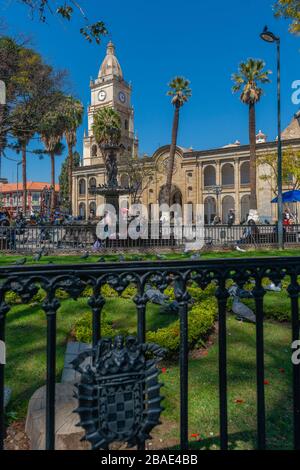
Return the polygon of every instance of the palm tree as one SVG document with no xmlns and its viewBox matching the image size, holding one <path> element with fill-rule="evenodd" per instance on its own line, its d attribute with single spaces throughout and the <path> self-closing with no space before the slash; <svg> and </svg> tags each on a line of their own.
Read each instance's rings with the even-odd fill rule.
<svg viewBox="0 0 300 470">
<path fill-rule="evenodd" d="M 264 70 L 265 66 L 265 62 L 263 60 L 250 58 L 247 61 L 240 64 L 238 73 L 232 74 L 232 79 L 235 83 L 232 89 L 234 93 L 241 92 L 240 100 L 249 107 L 249 132 L 250 154 L 250 209 L 253 215 L 257 217 L 257 205 L 256 182 L 256 121 L 255 106 L 260 100 L 263 94 L 263 89 L 258 85 L 270 82 L 269 75 L 273 72 Z"/>
<path fill-rule="evenodd" d="M 172 181 L 177 140 L 179 121 L 179 117 L 180 109 L 188 100 L 191 96 L 190 81 L 182 77 L 176 76 L 169 84 L 170 88 L 166 95 L 173 97 L 171 101 L 174 106 L 174 114 L 172 130 L 172 137 L 169 156 L 168 163 L 167 177 L 164 200 L 166 201 L 168 197 L 169 204 L 170 204 Z"/>
<path fill-rule="evenodd" d="M 39 132 L 47 153 L 49 154 L 51 161 L 51 185 L 55 190 L 55 157 L 63 136 L 64 130 L 64 122 L 63 117 L 59 108 L 54 109 L 46 113 L 41 122 Z M 51 210 L 54 211 L 55 199 L 53 190 L 53 196 L 51 202 Z"/>
<path fill-rule="evenodd" d="M 96 141 L 98 145 L 102 147 L 108 145 L 119 145 L 121 138 L 121 119 L 119 113 L 112 108 L 103 108 L 97 112 L 94 117 L 94 122 L 92 127 L 94 136 Z"/>
<path fill-rule="evenodd" d="M 81 125 L 84 111 L 82 103 L 78 100 L 71 96 L 66 96 L 62 103 L 62 110 L 64 121 L 64 133 L 66 141 L 68 148 L 68 189 L 69 205 L 70 213 L 72 210 L 72 182 L 73 160 L 73 149 L 76 145 L 77 141 L 76 133 L 79 126 Z"/>
</svg>

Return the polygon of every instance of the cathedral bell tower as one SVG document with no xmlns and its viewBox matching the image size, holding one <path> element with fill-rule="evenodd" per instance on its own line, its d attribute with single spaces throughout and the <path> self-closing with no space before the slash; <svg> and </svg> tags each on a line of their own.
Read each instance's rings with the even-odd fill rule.
<svg viewBox="0 0 300 470">
<path fill-rule="evenodd" d="M 102 155 L 93 135 L 92 127 L 95 113 L 103 107 L 111 107 L 117 111 L 121 118 L 121 144 L 123 148 L 123 155 L 135 157 L 137 154 L 138 143 L 134 136 L 134 113 L 131 104 L 131 86 L 124 80 L 122 70 L 115 54 L 115 48 L 111 40 L 107 46 L 106 55 L 101 65 L 97 79 L 90 82 L 91 96 L 91 104 L 88 109 L 88 134 L 84 138 L 83 161 L 83 166 L 94 165 L 103 163 Z"/>
</svg>

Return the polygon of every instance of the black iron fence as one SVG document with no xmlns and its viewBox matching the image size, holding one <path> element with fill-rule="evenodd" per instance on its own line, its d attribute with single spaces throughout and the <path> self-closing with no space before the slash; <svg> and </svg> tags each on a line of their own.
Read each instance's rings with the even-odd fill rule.
<svg viewBox="0 0 300 470">
<path fill-rule="evenodd" d="M 98 246 L 96 250 L 107 249 L 154 248 L 171 248 L 182 247 L 187 242 L 196 240 L 206 247 L 225 247 L 240 246 L 241 248 L 249 246 L 256 247 L 268 247 L 277 245 L 277 229 L 275 225 L 268 225 L 246 226 L 236 225 L 231 227 L 222 225 L 201 227 L 191 226 L 177 227 L 153 223 L 138 228 L 135 238 L 113 234 Z M 71 251 L 92 250 L 97 239 L 96 230 L 96 225 L 88 225 L 39 226 L 29 225 L 21 229 L 13 227 L 0 227 L 0 251 L 17 252 L 22 253 L 33 252 L 42 247 L 46 250 L 66 252 Z M 296 246 L 300 244 L 300 225 L 292 225 L 284 229 L 284 241 L 286 246 Z"/>
<path fill-rule="evenodd" d="M 105 301 L 101 289 L 107 283 L 120 294 L 131 284 L 135 285 L 137 293 L 134 299 L 137 318 L 137 338 L 139 343 L 144 343 L 147 329 L 146 307 L 149 300 L 145 294 L 146 285 L 151 285 L 163 292 L 168 285 L 173 285 L 176 299 L 178 303 L 178 314 L 180 321 L 180 352 L 179 356 L 180 372 L 180 448 L 184 450 L 189 448 L 188 431 L 188 406 L 189 402 L 188 385 L 189 368 L 188 333 L 188 321 L 190 298 L 187 287 L 192 283 L 200 289 L 204 289 L 213 284 L 215 288 L 214 294 L 217 300 L 219 325 L 218 330 L 219 354 L 218 358 L 219 374 L 219 405 L 220 439 L 221 449 L 228 449 L 227 346 L 227 323 L 228 281 L 234 281 L 240 287 L 250 284 L 255 303 L 256 325 L 256 376 L 257 398 L 257 449 L 264 449 L 266 445 L 266 421 L 264 375 L 264 294 L 263 281 L 266 277 L 276 284 L 285 279 L 289 282 L 287 291 L 291 301 L 291 342 L 299 339 L 299 309 L 298 302 L 299 292 L 300 258 L 281 258 L 238 259 L 189 261 L 110 263 L 51 266 L 0 267 L 0 340 L 5 341 L 5 326 L 7 315 L 10 315 L 10 307 L 6 302 L 6 293 L 10 291 L 16 292 L 25 304 L 30 301 L 40 287 L 46 292 L 46 298 L 42 305 L 47 321 L 46 430 L 46 449 L 55 448 L 55 393 L 57 312 L 60 306 L 56 291 L 63 289 L 73 298 L 77 298 L 88 284 L 92 287 L 92 294 L 88 303 L 92 312 L 92 333 L 93 345 L 96 346 L 101 336 L 101 314 Z M 300 364 L 293 364 L 293 410 L 294 448 L 300 450 Z M 4 388 L 5 366 L 0 364 L 0 445 L 3 449 L 4 427 Z"/>
</svg>

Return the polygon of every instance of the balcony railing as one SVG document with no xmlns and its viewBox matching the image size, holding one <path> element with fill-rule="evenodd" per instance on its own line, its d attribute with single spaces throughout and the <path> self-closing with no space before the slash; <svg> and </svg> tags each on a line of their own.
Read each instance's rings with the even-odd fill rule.
<svg viewBox="0 0 300 470">
<path fill-rule="evenodd" d="M 16 292 L 26 304 L 42 286 L 47 295 L 41 307 L 44 311 L 47 321 L 47 329 L 45 333 L 47 340 L 46 411 L 46 449 L 55 448 L 55 395 L 57 312 L 60 306 L 56 293 L 57 289 L 66 291 L 72 298 L 77 298 L 87 285 L 92 286 L 92 295 L 88 303 L 92 313 L 92 333 L 93 345 L 96 345 L 101 337 L 101 314 L 105 301 L 101 293 L 101 287 L 108 283 L 120 294 L 130 283 L 135 285 L 138 294 L 134 298 L 137 316 L 137 336 L 139 343 L 144 343 L 147 329 L 146 307 L 148 301 L 145 295 L 145 286 L 149 283 L 163 292 L 168 285 L 172 285 L 179 305 L 180 333 L 180 446 L 182 450 L 188 449 L 188 413 L 189 393 L 188 388 L 189 366 L 188 333 L 188 317 L 190 298 L 187 288 L 191 282 L 201 290 L 213 285 L 218 308 L 218 332 L 219 354 L 218 358 L 219 378 L 219 407 L 220 443 L 223 450 L 228 449 L 227 342 L 227 325 L 228 281 L 234 281 L 239 287 L 253 285 L 252 292 L 255 304 L 256 324 L 256 378 L 257 400 L 257 449 L 264 449 L 266 445 L 266 420 L 264 375 L 264 295 L 263 280 L 267 278 L 276 284 L 287 279 L 287 290 L 291 303 L 291 342 L 299 339 L 299 309 L 298 302 L 299 292 L 300 258 L 275 258 L 239 259 L 187 261 L 114 263 L 105 263 L 95 264 L 5 267 L 0 267 L 0 340 L 4 341 L 6 319 L 10 312 L 10 307 L 5 300 L 6 293 L 10 291 Z M 293 404 L 294 448 L 300 450 L 300 364 L 293 364 Z M 0 367 L 0 445 L 3 449 L 4 427 L 4 387 L 5 367 L 2 363 Z"/>
</svg>

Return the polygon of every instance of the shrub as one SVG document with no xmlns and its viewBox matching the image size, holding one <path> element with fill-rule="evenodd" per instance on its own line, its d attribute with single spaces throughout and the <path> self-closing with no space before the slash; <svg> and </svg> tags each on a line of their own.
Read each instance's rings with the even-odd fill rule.
<svg viewBox="0 0 300 470">
<path fill-rule="evenodd" d="M 5 299 L 6 303 L 10 305 L 14 305 L 22 303 L 22 301 L 19 295 L 12 291 L 7 291 L 5 295 Z"/>
<path fill-rule="evenodd" d="M 212 299 L 195 304 L 188 313 L 188 340 L 189 348 L 192 348 L 204 342 L 207 336 L 213 327 L 217 311 L 216 302 Z M 147 341 L 155 343 L 167 349 L 169 357 L 179 352 L 180 344 L 180 324 L 179 320 L 177 320 L 167 327 L 159 329 L 156 331 L 151 331 L 147 333 Z"/>
<path fill-rule="evenodd" d="M 215 287 L 213 286 L 204 291 L 198 287 L 193 287 L 189 288 L 190 293 L 195 301 L 188 313 L 188 339 L 189 347 L 192 348 L 204 343 L 209 333 L 213 327 L 217 312 L 217 307 L 216 300 L 213 294 Z M 153 342 L 167 349 L 169 358 L 179 352 L 180 344 L 180 321 L 176 320 L 166 327 L 153 331 L 149 331 L 146 336 L 147 342 Z M 89 312 L 83 314 L 75 324 L 74 329 L 76 340 L 90 343 L 92 336 L 92 314 Z M 106 314 L 102 313 L 101 322 L 101 332 L 103 337 L 114 337 L 119 334 L 126 336 L 130 333 L 126 330 L 117 329 L 112 322 L 108 319 Z M 125 298 L 134 296 L 136 290 L 134 286 L 129 286 L 122 294 Z M 103 294 L 107 297 L 116 297 L 117 293 L 106 284 Z M 170 286 L 165 292 L 169 295 L 171 300 L 174 298 L 174 289 Z"/>
<path fill-rule="evenodd" d="M 92 339 L 92 312 L 86 312 L 77 320 L 74 326 L 74 332 L 75 336 L 78 341 L 87 343 L 91 343 Z M 101 321 L 101 333 L 102 337 L 109 337 L 113 338 L 119 334 L 126 336 L 130 333 L 126 330 L 118 330 L 114 328 L 112 322 L 108 320 L 106 314 L 102 312 Z"/>
</svg>

